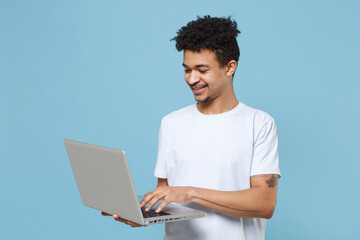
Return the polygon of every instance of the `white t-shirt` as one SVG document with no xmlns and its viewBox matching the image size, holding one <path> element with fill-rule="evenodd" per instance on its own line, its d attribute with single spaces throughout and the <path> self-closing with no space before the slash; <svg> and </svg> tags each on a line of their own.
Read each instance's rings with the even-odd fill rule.
<svg viewBox="0 0 360 240">
<path fill-rule="evenodd" d="M 280 174 L 277 148 L 278 144 L 275 124 L 273 118 L 264 112 L 249 107 L 240 102 L 234 109 L 224 113 L 212 115 L 205 115 L 198 111 L 196 104 L 191 105 L 169 114 L 162 119 L 159 136 L 159 143 L 158 156 L 154 175 L 159 178 L 167 178 L 169 186 L 191 186 L 226 191 L 236 191 L 250 188 L 250 176 L 262 174 Z M 228 216 L 203 207 L 190 201 L 187 206 L 205 211 L 207 217 L 171 223 L 166 223 L 165 235 L 164 240 L 177 239 L 203 239 L 207 240 L 218 239 L 237 239 L 256 240 L 265 239 L 265 232 L 266 220 L 261 218 L 240 218 Z"/>
</svg>

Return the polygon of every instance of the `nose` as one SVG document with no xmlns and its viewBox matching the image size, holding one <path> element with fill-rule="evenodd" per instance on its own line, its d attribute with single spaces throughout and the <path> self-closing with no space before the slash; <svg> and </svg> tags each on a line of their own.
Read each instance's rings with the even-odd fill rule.
<svg viewBox="0 0 360 240">
<path fill-rule="evenodd" d="M 196 72 L 198 71 L 191 71 L 191 72 L 187 74 L 186 79 L 186 80 L 188 83 L 188 84 L 192 85 L 200 81 L 200 75 Z"/>
</svg>

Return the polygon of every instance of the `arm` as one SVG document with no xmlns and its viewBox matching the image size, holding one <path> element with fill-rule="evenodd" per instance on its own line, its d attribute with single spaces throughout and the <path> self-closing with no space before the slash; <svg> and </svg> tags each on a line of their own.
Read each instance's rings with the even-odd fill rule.
<svg viewBox="0 0 360 240">
<path fill-rule="evenodd" d="M 220 191 L 201 188 L 189 187 L 170 187 L 166 185 L 158 185 L 158 188 L 146 195 L 140 205 L 142 207 L 148 203 L 147 210 L 150 210 L 153 205 L 162 198 L 163 202 L 156 210 L 158 212 L 162 210 L 168 203 L 173 202 L 182 204 L 191 201 L 211 209 L 230 216 L 241 217 L 250 217 L 271 218 L 275 208 L 277 196 L 277 189 L 278 175 L 270 175 L 259 175 L 251 177 L 251 188 L 239 191 Z"/>
<path fill-rule="evenodd" d="M 158 178 L 157 188 L 161 187 L 165 187 L 168 186 L 168 182 L 167 179 L 162 178 Z"/>
</svg>

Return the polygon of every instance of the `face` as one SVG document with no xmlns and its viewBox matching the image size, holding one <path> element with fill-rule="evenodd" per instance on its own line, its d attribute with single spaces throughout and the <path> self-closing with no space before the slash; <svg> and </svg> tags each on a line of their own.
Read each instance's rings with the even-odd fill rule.
<svg viewBox="0 0 360 240">
<path fill-rule="evenodd" d="M 196 101 L 200 103 L 214 101 L 223 97 L 229 92 L 227 91 L 232 91 L 232 74 L 229 74 L 228 67 L 220 67 L 220 66 L 217 60 L 216 55 L 213 51 L 207 49 L 203 49 L 199 52 L 188 50 L 184 50 L 184 59 L 183 66 L 185 70 L 185 80 L 194 94 Z"/>
</svg>

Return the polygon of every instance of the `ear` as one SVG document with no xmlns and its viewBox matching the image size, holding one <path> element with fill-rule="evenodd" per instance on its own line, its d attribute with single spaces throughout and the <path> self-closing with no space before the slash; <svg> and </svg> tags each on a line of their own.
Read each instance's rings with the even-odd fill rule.
<svg viewBox="0 0 360 240">
<path fill-rule="evenodd" d="M 230 60 L 226 66 L 226 75 L 230 77 L 231 76 L 235 73 L 237 66 L 237 64 L 235 60 L 231 60 L 231 62 Z"/>
</svg>

